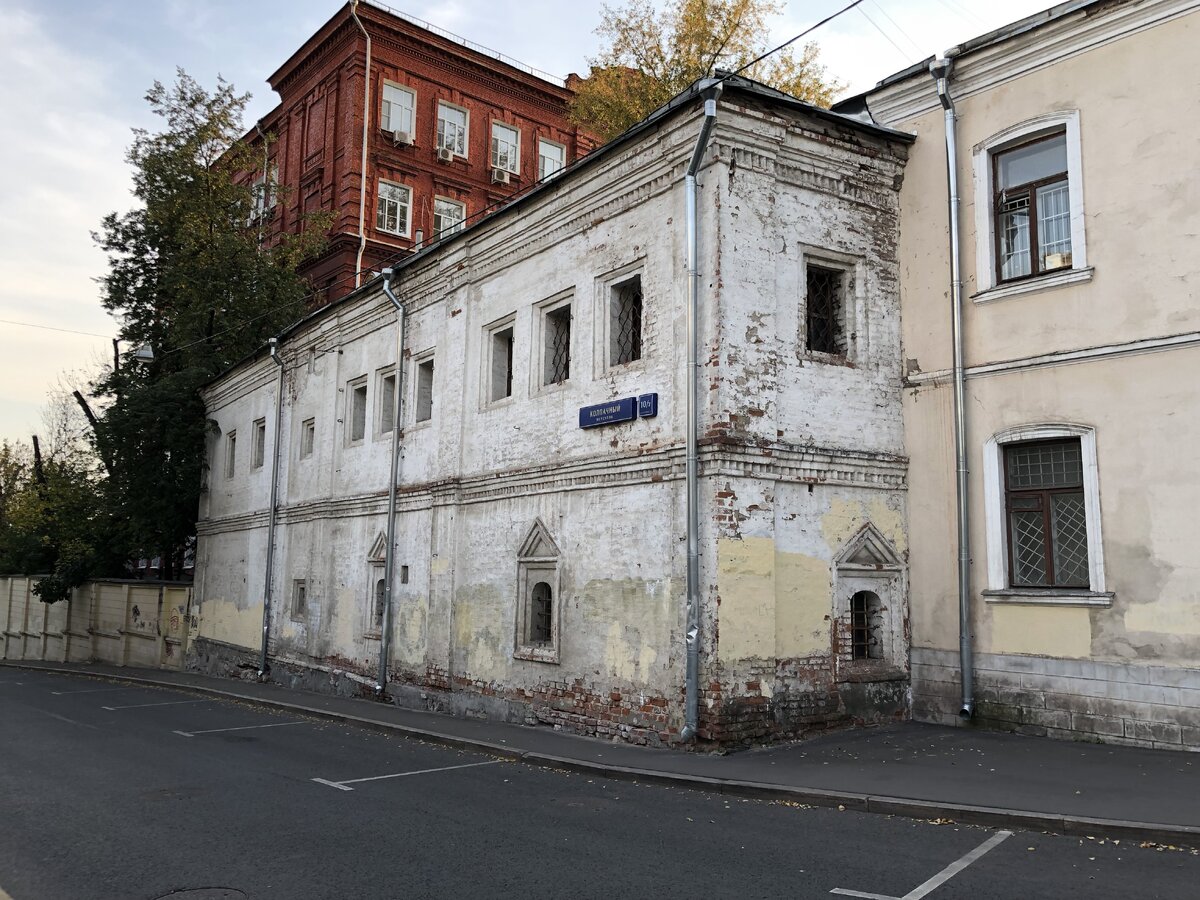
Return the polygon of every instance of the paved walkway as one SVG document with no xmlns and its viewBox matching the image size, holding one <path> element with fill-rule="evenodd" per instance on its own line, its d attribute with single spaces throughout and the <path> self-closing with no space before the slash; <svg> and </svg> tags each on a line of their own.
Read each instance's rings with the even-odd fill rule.
<svg viewBox="0 0 1200 900">
<path fill-rule="evenodd" d="M 283 709 L 395 731 L 446 744 L 484 750 L 537 765 L 578 770 L 629 780 L 652 780 L 725 793 L 931 819 L 946 818 L 960 822 L 1095 836 L 1121 837 L 1200 847 L 1200 753 L 1066 742 L 977 730 L 909 723 L 845 731 L 797 743 L 726 754 L 645 748 L 567 734 L 548 728 L 503 724 L 404 709 L 381 703 L 292 690 L 276 685 L 157 670 L 30 662 L 4 662 L 9 665 L 151 684 L 242 699 Z"/>
</svg>

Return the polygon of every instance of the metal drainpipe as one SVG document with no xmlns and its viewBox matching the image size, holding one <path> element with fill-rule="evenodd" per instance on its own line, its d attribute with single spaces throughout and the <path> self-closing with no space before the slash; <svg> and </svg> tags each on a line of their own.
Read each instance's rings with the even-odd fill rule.
<svg viewBox="0 0 1200 900">
<path fill-rule="evenodd" d="M 367 186 L 367 162 L 370 115 L 372 43 L 371 37 L 357 16 L 356 11 L 358 0 L 350 0 L 350 15 L 366 38 L 366 65 L 364 79 L 364 96 L 360 188 L 360 202 L 358 230 L 360 239 L 356 258 L 355 287 L 360 287 L 362 278 L 362 261 L 366 246 L 365 223 L 365 209 Z"/>
<path fill-rule="evenodd" d="M 718 80 L 704 101 L 704 119 L 685 178 L 686 232 L 688 280 L 686 317 L 688 365 L 686 410 L 686 525 L 687 531 L 686 608 L 686 654 L 685 723 L 680 735 L 682 741 L 690 741 L 696 737 L 698 725 L 698 704 L 700 601 L 699 576 L 698 395 L 700 384 L 699 338 L 697 324 L 701 277 L 698 262 L 697 196 L 696 175 L 705 153 L 716 116 L 717 102 L 723 87 Z"/>
<path fill-rule="evenodd" d="M 389 268 L 383 270 L 383 291 L 397 311 L 395 388 L 393 401 L 391 450 L 386 537 L 384 585 L 384 603 L 381 630 L 381 641 L 377 683 L 375 689 L 377 696 L 382 698 L 386 692 L 388 660 L 390 645 L 393 577 L 395 565 L 395 528 L 400 441 L 403 381 L 403 355 L 405 324 L 404 306 L 392 289 L 393 269 Z"/>
<path fill-rule="evenodd" d="M 283 397 L 285 385 L 285 366 L 279 355 L 278 338 L 272 337 L 269 342 L 271 360 L 278 366 L 278 378 L 270 491 L 269 511 L 262 633 L 262 643 L 260 663 L 258 674 L 260 680 L 265 679 L 269 673 L 268 660 L 268 652 L 271 621 L 270 617 L 272 594 L 274 551 L 277 511 L 278 474 L 280 450 L 282 444 L 281 431 Z"/>
<path fill-rule="evenodd" d="M 962 306 L 961 246 L 959 230 L 959 212 L 960 204 L 957 169 L 956 113 L 949 89 L 949 82 L 953 61 L 950 57 L 930 63 L 930 72 L 935 80 L 937 93 L 945 112 L 945 134 L 949 204 L 954 402 L 954 434 L 956 461 L 956 486 L 960 646 L 961 718 L 970 720 L 974 711 L 973 684 L 973 648 L 971 628 L 971 590 L 968 473 L 966 438 Z"/>
</svg>

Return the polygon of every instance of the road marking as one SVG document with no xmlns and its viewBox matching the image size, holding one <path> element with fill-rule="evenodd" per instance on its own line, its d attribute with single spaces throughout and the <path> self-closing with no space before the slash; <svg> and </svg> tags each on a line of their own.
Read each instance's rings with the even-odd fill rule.
<svg viewBox="0 0 1200 900">
<path fill-rule="evenodd" d="M 189 732 L 180 730 L 174 730 L 173 733 L 186 737 L 193 737 L 197 735 L 224 732 L 279 727 L 294 725 L 309 724 L 303 720 L 289 722 L 264 724 L 205 730 Z"/>
<path fill-rule="evenodd" d="M 204 700 L 173 701 L 131 705 L 113 706 L 103 706 L 102 709 L 111 711 L 134 708 L 140 708 L 164 706 L 215 702 L 215 700 L 202 699 Z"/>
<path fill-rule="evenodd" d="M 50 691 L 52 695 L 58 696 L 74 694 L 85 694 L 101 692 L 107 692 L 131 690 L 138 689 L 131 687 L 110 687 L 111 688 L 77 690 L 69 691 Z"/>
<path fill-rule="evenodd" d="M 434 773 L 497 764 L 504 760 L 492 760 L 483 762 L 413 771 L 334 782 L 319 778 L 313 778 L 312 781 L 345 791 L 355 790 L 346 785 L 357 783 Z"/>
<path fill-rule="evenodd" d="M 0 685 L 6 685 L 10 684 L 19 686 L 25 684 L 20 681 L 0 681 Z M 0 900 L 4 900 L 4 895 L 0 895 Z"/>
<path fill-rule="evenodd" d="M 1010 831 L 999 831 L 981 845 L 946 867 L 934 876 L 901 897 L 861 892 L 839 888 L 832 889 L 829 893 L 871 900 L 919 900 L 956 875 L 1012 835 Z"/>
<path fill-rule="evenodd" d="M 83 727 L 94 729 L 97 727 L 96 726 L 74 720 L 64 716 L 43 709 L 39 709 L 38 711 L 50 717 L 63 722 Z M 4 900 L 2 896 L 0 896 L 0 900 Z"/>
</svg>

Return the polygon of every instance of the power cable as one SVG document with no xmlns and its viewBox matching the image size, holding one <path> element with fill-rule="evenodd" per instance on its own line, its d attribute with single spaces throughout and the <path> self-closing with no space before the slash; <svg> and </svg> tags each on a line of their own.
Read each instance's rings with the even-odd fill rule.
<svg viewBox="0 0 1200 900">
<path fill-rule="evenodd" d="M 112 339 L 114 336 L 57 327 L 32 323 L 4 319 L 0 319 L 0 324 L 4 324 L 35 328 L 54 331 L 101 338 Z"/>
<path fill-rule="evenodd" d="M 859 11 L 863 16 L 900 54 L 906 63 L 910 58 L 908 52 L 903 49 L 884 29 L 869 16 L 865 9 L 860 7 Z"/>
<path fill-rule="evenodd" d="M 797 34 L 787 41 L 768 51 L 736 70 L 722 77 L 722 81 L 730 77 L 738 75 L 777 52 L 784 49 L 806 35 L 858 6 L 864 0 L 855 0 L 843 8 L 833 13 Z"/>
</svg>

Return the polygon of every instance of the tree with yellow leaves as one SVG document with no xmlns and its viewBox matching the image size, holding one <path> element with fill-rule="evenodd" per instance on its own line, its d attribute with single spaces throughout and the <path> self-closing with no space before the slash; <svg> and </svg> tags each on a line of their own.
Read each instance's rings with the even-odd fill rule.
<svg viewBox="0 0 1200 900">
<path fill-rule="evenodd" d="M 600 26 L 595 30 L 606 46 L 598 56 L 589 59 L 590 75 L 576 85 L 571 115 L 577 123 L 608 140 L 633 125 L 698 79 L 712 74 L 717 67 L 736 71 L 768 50 L 769 19 L 782 11 L 778 0 L 672 0 L 660 13 L 651 0 L 627 0 L 624 6 L 603 5 Z M 796 51 L 789 47 L 748 68 L 743 74 L 806 101 L 827 107 L 841 84 L 829 78 L 819 60 L 819 47 L 810 41 Z"/>
</svg>

